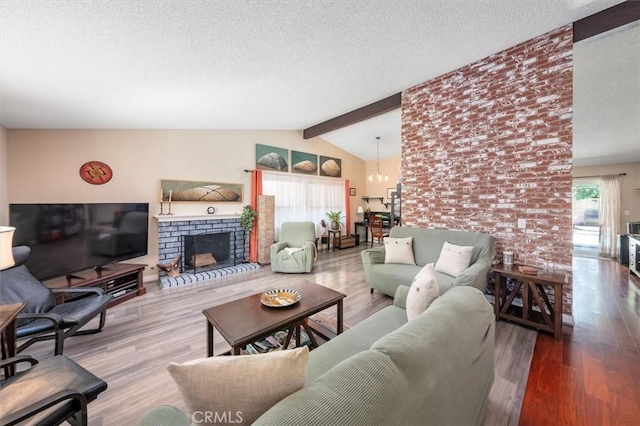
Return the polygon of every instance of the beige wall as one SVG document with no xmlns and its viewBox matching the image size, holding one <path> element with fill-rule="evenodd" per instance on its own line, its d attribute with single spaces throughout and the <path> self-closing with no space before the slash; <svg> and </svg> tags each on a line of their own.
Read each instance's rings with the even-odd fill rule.
<svg viewBox="0 0 640 426">
<path fill-rule="evenodd" d="M 7 152 L 7 132 L 4 127 L 0 126 L 0 225 L 9 225 L 8 214 L 8 197 L 7 180 L 8 176 L 7 171 L 8 167 Z"/>
<path fill-rule="evenodd" d="M 581 167 L 575 167 L 573 170 L 573 178 L 589 176 L 596 176 L 626 173 L 626 176 L 621 176 L 621 205 L 620 228 L 622 232 L 626 232 L 626 223 L 632 221 L 640 221 L 640 188 L 640 162 L 628 163 L 595 166 Z M 625 215 L 625 211 L 629 211 L 629 215 Z"/>
<path fill-rule="evenodd" d="M 384 202 L 390 202 L 386 197 L 388 188 L 395 188 L 400 175 L 401 157 L 398 156 L 379 160 L 380 171 L 384 174 L 388 174 L 389 178 L 388 181 L 377 182 L 374 175 L 374 180 L 370 182 L 368 179 L 369 175 L 375 173 L 376 169 L 376 160 L 367 161 L 364 174 L 365 183 L 364 192 L 358 192 L 356 203 L 363 206 L 363 209 L 366 210 L 367 206 L 371 208 L 371 211 L 390 211 L 390 206 L 387 208 L 377 200 L 370 200 L 368 206 L 361 196 L 367 196 L 372 197 L 381 196 L 385 198 Z"/>
<path fill-rule="evenodd" d="M 151 215 L 159 213 L 159 191 L 161 179 L 218 181 L 244 183 L 244 203 L 173 203 L 174 214 L 205 214 L 207 206 L 214 205 L 217 213 L 236 213 L 241 211 L 243 205 L 249 203 L 250 191 L 250 175 L 242 169 L 253 169 L 255 162 L 255 144 L 259 143 L 341 158 L 343 167 L 343 178 L 349 179 L 360 195 L 364 187 L 365 162 L 318 138 L 304 140 L 298 131 L 198 130 L 7 130 L 8 177 L 8 203 L 130 202 L 149 202 Z M 85 183 L 77 174 L 81 165 L 90 160 L 103 161 L 113 169 L 114 177 L 109 183 L 97 186 Z M 147 265 L 146 275 L 154 275 L 157 258 L 157 229 L 155 219 L 150 218 L 149 256 L 136 260 Z M 352 203 L 352 215 L 358 206 Z"/>
</svg>

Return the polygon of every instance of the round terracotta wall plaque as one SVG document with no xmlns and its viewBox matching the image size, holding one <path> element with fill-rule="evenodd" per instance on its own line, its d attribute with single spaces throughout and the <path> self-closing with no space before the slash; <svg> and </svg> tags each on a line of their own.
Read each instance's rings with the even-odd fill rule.
<svg viewBox="0 0 640 426">
<path fill-rule="evenodd" d="M 106 164 L 102 162 L 98 161 L 90 161 L 82 165 L 79 171 L 80 177 L 86 182 L 90 184 L 97 185 L 105 184 L 111 180 L 113 176 L 113 172 L 111 168 Z"/>
</svg>

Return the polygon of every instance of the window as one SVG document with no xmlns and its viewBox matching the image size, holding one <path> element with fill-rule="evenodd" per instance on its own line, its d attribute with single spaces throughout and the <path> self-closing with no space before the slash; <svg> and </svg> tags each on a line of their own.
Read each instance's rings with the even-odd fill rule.
<svg viewBox="0 0 640 426">
<path fill-rule="evenodd" d="M 263 195 L 275 195 L 275 228 L 276 240 L 279 233 L 280 224 L 287 221 L 309 221 L 314 222 L 316 229 L 316 234 L 320 235 L 321 228 L 318 222 L 322 219 L 326 219 L 325 215 L 326 211 L 340 211 L 345 213 L 345 184 L 343 180 L 339 179 L 308 176 L 299 176 L 291 174 L 274 173 L 263 171 Z"/>
<path fill-rule="evenodd" d="M 600 213 L 599 209 L 600 187 L 598 178 L 575 178 L 573 182 L 573 240 L 574 254 L 579 255 L 597 255 L 597 250 L 600 239 Z"/>
</svg>

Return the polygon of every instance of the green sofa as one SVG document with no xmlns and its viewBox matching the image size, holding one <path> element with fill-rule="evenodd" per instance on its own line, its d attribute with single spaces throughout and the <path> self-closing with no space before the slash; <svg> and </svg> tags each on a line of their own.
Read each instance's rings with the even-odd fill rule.
<svg viewBox="0 0 640 426">
<path fill-rule="evenodd" d="M 376 289 L 392 297 L 400 285 L 410 286 L 415 276 L 423 266 L 429 263 L 436 263 L 445 242 L 457 245 L 474 247 L 470 265 L 464 272 L 457 277 L 453 277 L 440 272 L 435 272 L 441 295 L 454 286 L 472 286 L 484 292 L 487 285 L 489 271 L 496 254 L 494 238 L 490 235 L 479 233 L 454 230 L 431 229 L 407 227 L 393 227 L 390 232 L 389 237 L 400 238 L 413 237 L 413 252 L 416 265 L 398 264 L 385 264 L 385 247 L 377 247 L 365 250 L 361 253 L 366 279 L 371 288 L 371 292 Z"/>
<path fill-rule="evenodd" d="M 386 307 L 313 351 L 309 353 L 308 376 L 305 387 L 283 399 L 261 416 L 254 424 L 278 426 L 319 425 L 451 425 L 481 425 L 494 377 L 494 343 L 495 325 L 493 309 L 479 290 L 466 286 L 454 288 L 438 298 L 427 310 L 412 321 L 407 322 L 405 304 L 408 287 L 400 286 L 397 291 L 393 306 Z M 189 424 L 186 418 L 176 407 L 164 406 L 151 409 L 142 420 L 142 426 L 177 425 Z"/>
</svg>

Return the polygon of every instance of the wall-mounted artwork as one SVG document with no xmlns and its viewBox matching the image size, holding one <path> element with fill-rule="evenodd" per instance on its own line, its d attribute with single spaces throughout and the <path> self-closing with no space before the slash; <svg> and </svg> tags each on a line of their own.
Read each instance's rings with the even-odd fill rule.
<svg viewBox="0 0 640 426">
<path fill-rule="evenodd" d="M 289 172 L 288 157 L 288 150 L 281 148 L 258 144 L 256 144 L 256 169 L 278 171 L 285 172 Z"/>
<path fill-rule="evenodd" d="M 235 183 L 209 182 L 197 181 L 161 180 L 162 200 L 169 200 L 169 194 L 172 202 L 243 202 L 243 184 Z"/>
<path fill-rule="evenodd" d="M 318 156 L 315 154 L 306 153 L 292 150 L 291 153 L 292 173 L 297 173 L 311 175 L 318 175 Z"/>
<path fill-rule="evenodd" d="M 113 176 L 113 172 L 111 168 L 105 163 L 98 161 L 91 161 L 83 164 L 80 169 L 79 173 L 82 179 L 86 182 L 90 184 L 97 185 L 105 184 L 111 180 Z"/>
<path fill-rule="evenodd" d="M 341 177 L 341 159 L 335 158 L 330 157 L 320 156 L 320 175 L 323 176 L 337 177 Z"/>
</svg>

